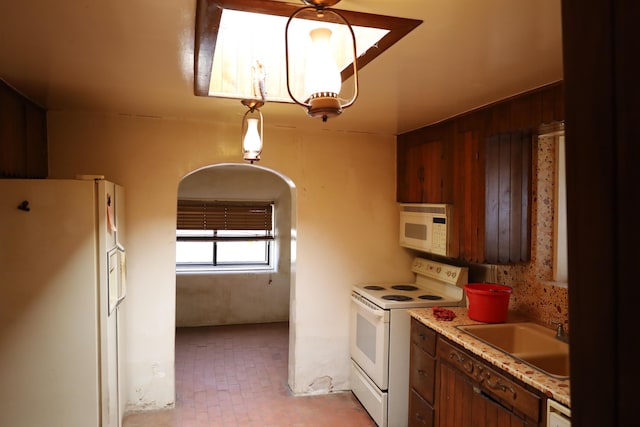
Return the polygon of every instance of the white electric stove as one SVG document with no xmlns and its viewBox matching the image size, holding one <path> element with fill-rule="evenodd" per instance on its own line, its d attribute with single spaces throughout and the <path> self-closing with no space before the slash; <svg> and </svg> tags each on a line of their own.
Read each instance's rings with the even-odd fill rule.
<svg viewBox="0 0 640 427">
<path fill-rule="evenodd" d="M 468 281 L 468 269 L 421 258 L 415 258 L 412 263 L 412 271 L 416 274 L 414 283 L 366 284 L 353 286 L 352 291 L 350 349 L 352 363 L 350 380 L 353 392 L 377 424 L 381 427 L 407 427 L 408 417 L 410 332 L 410 309 L 437 306 L 464 306 L 466 301 L 464 293 L 464 286 Z"/>
</svg>

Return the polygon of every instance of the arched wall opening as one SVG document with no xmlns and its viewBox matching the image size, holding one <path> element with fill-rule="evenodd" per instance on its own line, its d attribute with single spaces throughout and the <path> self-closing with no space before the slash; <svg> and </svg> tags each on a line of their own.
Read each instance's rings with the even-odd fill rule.
<svg viewBox="0 0 640 427">
<path fill-rule="evenodd" d="M 274 226 L 275 236 L 273 269 L 216 272 L 206 271 L 176 271 L 176 327 L 184 327 L 281 322 L 288 322 L 293 311 L 295 274 L 296 189 L 294 183 L 287 177 L 273 170 L 254 165 L 224 163 L 200 168 L 183 177 L 178 188 L 178 199 L 192 199 L 238 201 L 274 201 Z M 294 372 L 293 341 L 295 334 L 294 323 L 290 322 L 289 331 L 290 339 L 289 376 Z"/>
</svg>

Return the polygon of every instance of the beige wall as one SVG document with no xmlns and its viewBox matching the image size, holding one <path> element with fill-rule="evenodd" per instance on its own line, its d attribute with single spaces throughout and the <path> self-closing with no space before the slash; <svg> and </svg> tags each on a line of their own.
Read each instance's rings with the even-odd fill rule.
<svg viewBox="0 0 640 427">
<path fill-rule="evenodd" d="M 265 128 L 265 149 L 260 164 L 291 179 L 297 190 L 292 276 L 290 314 L 291 325 L 289 383 L 296 393 L 348 389 L 348 318 L 350 286 L 358 282 L 410 280 L 410 254 L 397 245 L 397 207 L 395 201 L 395 137 L 323 131 L 321 121 L 315 121 L 317 131 L 275 128 Z M 122 331 L 125 339 L 123 368 L 125 397 L 129 409 L 161 408 L 174 405 L 174 342 L 176 291 L 175 256 L 175 216 L 178 185 L 181 179 L 193 170 L 213 164 L 240 162 L 238 122 L 231 125 L 203 122 L 82 113 L 48 112 L 50 178 L 71 178 L 78 174 L 102 174 L 126 188 L 126 199 L 128 295 L 122 306 Z"/>
</svg>

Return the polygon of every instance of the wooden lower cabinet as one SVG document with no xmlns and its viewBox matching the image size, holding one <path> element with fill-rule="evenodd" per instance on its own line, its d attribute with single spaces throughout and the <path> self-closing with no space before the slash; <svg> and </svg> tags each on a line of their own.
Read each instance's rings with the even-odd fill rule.
<svg viewBox="0 0 640 427">
<path fill-rule="evenodd" d="M 408 427 L 434 427 L 434 411 L 433 406 L 419 395 L 415 390 L 411 389 L 410 391 L 409 406 L 409 414 Z"/>
<path fill-rule="evenodd" d="M 450 365 L 442 363 L 439 371 L 441 383 L 439 397 L 440 401 L 438 418 L 440 427 L 484 427 L 494 426 L 517 427 L 536 424 L 525 424 L 525 421 L 514 414 L 509 410 L 498 403 L 480 389 L 463 373 Z"/>
<path fill-rule="evenodd" d="M 430 427 L 434 426 L 434 404 L 436 373 L 436 346 L 437 334 L 432 330 L 414 319 L 412 319 L 411 328 L 410 373 L 409 381 L 410 385 L 409 408 L 409 414 L 408 427 Z"/>
<path fill-rule="evenodd" d="M 412 318 L 410 372 L 409 427 L 427 426 L 442 427 L 545 427 L 543 411 L 546 406 L 546 398 L 543 393 L 528 386 L 477 356 L 451 342 L 416 320 Z M 431 346 L 420 345 L 420 337 L 427 337 L 435 349 L 431 352 L 427 351 Z"/>
</svg>

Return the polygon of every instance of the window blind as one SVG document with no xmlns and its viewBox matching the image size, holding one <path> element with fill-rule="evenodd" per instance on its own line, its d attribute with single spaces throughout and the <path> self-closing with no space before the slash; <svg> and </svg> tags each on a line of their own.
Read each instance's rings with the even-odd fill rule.
<svg viewBox="0 0 640 427">
<path fill-rule="evenodd" d="M 184 230 L 272 230 L 272 202 L 240 202 L 193 200 L 178 200 L 177 219 L 177 229 Z"/>
</svg>

